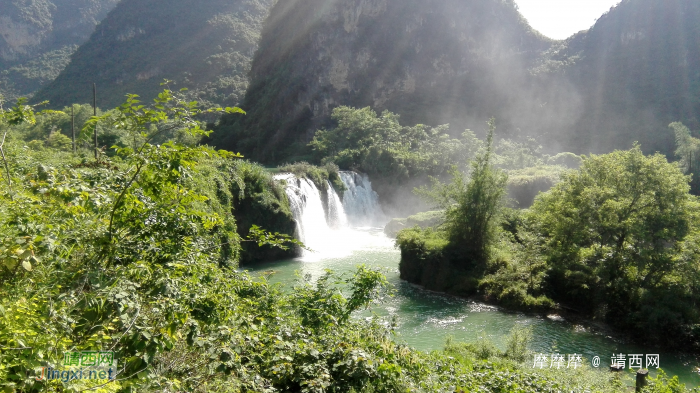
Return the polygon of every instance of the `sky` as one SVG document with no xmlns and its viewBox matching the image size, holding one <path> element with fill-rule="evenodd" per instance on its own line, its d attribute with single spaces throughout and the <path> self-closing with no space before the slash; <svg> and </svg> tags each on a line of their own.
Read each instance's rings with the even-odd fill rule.
<svg viewBox="0 0 700 393">
<path fill-rule="evenodd" d="M 619 4 L 620 0 L 515 0 L 521 13 L 529 22 L 532 27 L 548 37 L 555 39 L 565 39 L 578 32 L 590 28 L 600 16 L 606 12 L 613 6 Z"/>
</svg>

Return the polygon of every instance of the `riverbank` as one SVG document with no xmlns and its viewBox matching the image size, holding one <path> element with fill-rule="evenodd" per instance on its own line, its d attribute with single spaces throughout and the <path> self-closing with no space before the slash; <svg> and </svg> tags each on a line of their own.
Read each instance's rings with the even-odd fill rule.
<svg viewBox="0 0 700 393">
<path fill-rule="evenodd" d="M 384 298 L 370 309 L 357 315 L 360 320 L 378 318 L 379 322 L 388 326 L 395 324 L 392 340 L 423 352 L 442 351 L 450 336 L 455 343 L 470 343 L 489 342 L 500 351 L 504 351 L 512 328 L 519 326 L 532 329 L 532 338 L 529 349 L 534 353 L 582 354 L 589 361 L 597 355 L 603 360 L 599 371 L 606 374 L 612 353 L 649 353 L 652 349 L 648 346 L 641 347 L 595 324 L 590 325 L 567 314 L 560 314 L 563 319 L 547 317 L 545 313 L 515 311 L 479 301 L 477 297 L 465 298 L 427 290 L 400 279 L 398 268 L 400 253 L 393 245 L 393 240 L 385 236 L 380 228 L 345 229 L 354 233 L 343 254 L 336 252 L 324 255 L 317 253 L 305 257 L 249 266 L 251 273 L 265 277 L 270 284 L 277 284 L 290 291 L 301 277 L 309 276 L 313 282 L 328 269 L 342 275 L 349 275 L 358 264 L 368 264 L 385 272 L 387 279 L 395 290 L 393 296 Z M 700 366 L 700 362 L 689 355 L 659 350 L 662 361 L 662 368 L 670 375 L 679 375 L 680 382 L 692 386 L 700 386 L 700 376 L 693 374 L 691 365 Z M 522 371 L 533 372 L 530 357 Z M 332 238 L 342 231 L 326 231 L 327 238 Z"/>
<path fill-rule="evenodd" d="M 532 207 L 524 211 L 505 208 L 505 174 L 489 164 L 490 150 L 476 161 L 470 179 L 456 173 L 451 184 L 438 184 L 424 193 L 445 209 L 445 223 L 436 229 L 405 229 L 398 234 L 397 240 L 402 256 L 400 270 L 402 278 L 430 289 L 465 296 L 479 294 L 506 307 L 534 311 L 546 311 L 564 305 L 591 319 L 602 321 L 631 336 L 638 342 L 672 348 L 692 348 L 700 353 L 700 313 L 696 307 L 700 298 L 700 262 L 697 257 L 697 245 L 700 240 L 700 228 L 697 224 L 700 201 L 689 193 L 688 178 L 662 155 L 647 156 L 636 146 L 629 150 L 588 157 L 579 169 L 566 172 L 555 187 L 537 197 Z"/>
<path fill-rule="evenodd" d="M 534 295 L 529 293 L 526 287 L 517 285 L 517 282 L 503 282 L 505 277 L 494 275 L 494 271 L 501 267 L 498 262 L 482 270 L 475 269 L 471 270 L 462 268 L 452 261 L 460 259 L 451 249 L 443 233 L 429 228 L 424 230 L 415 228 L 401 231 L 398 236 L 397 243 L 401 253 L 399 265 L 399 274 L 401 279 L 427 290 L 498 306 L 513 312 L 533 313 L 545 317 L 551 314 L 556 314 L 576 323 L 587 326 L 593 326 L 608 336 L 625 337 L 628 341 L 665 350 L 684 350 L 690 352 L 697 351 L 698 343 L 687 340 L 660 338 L 653 340 L 639 336 L 638 330 L 616 326 L 598 318 L 595 313 L 585 312 L 560 301 L 558 302 L 541 293 Z"/>
<path fill-rule="evenodd" d="M 401 254 L 392 240 L 383 233 L 382 228 L 367 227 L 368 217 L 376 217 L 380 210 L 368 211 L 354 208 L 368 205 L 352 198 L 359 198 L 358 189 L 367 192 L 360 200 L 372 203 L 378 209 L 369 182 L 363 180 L 364 185 L 355 190 L 352 183 L 346 183 L 348 189 L 341 204 L 330 210 L 323 202 L 337 201 L 333 192 L 323 195 L 313 181 L 288 182 L 287 192 L 290 200 L 299 199 L 298 203 L 292 203 L 294 216 L 306 244 L 316 251 L 307 253 L 298 258 L 247 267 L 271 284 L 281 283 L 291 293 L 300 280 L 315 283 L 329 269 L 345 277 L 352 274 L 357 265 L 364 264 L 381 269 L 396 292 L 392 298 L 385 297 L 380 304 L 373 305 L 372 309 L 355 315 L 360 320 L 373 320 L 392 329 L 392 340 L 421 351 L 442 351 L 450 338 L 455 342 L 473 344 L 487 342 L 499 351 L 505 352 L 511 331 L 518 325 L 532 330 L 533 338 L 530 348 L 533 353 L 545 353 L 580 354 L 589 361 L 597 356 L 603 360 L 601 370 L 606 370 L 612 353 L 646 353 L 652 350 L 650 346 L 641 347 L 613 335 L 609 331 L 572 318 L 560 312 L 558 316 L 540 312 L 522 312 L 490 306 L 473 298 L 467 299 L 421 289 L 401 279 L 399 266 Z M 700 379 L 693 375 L 685 364 L 696 364 L 698 360 L 679 353 L 659 351 L 663 360 L 663 368 L 672 375 L 681 375 L 681 381 L 692 386 L 700 385 Z M 438 246 L 446 244 L 439 235 L 434 238 Z M 366 224 L 353 225 L 357 221 Z"/>
</svg>

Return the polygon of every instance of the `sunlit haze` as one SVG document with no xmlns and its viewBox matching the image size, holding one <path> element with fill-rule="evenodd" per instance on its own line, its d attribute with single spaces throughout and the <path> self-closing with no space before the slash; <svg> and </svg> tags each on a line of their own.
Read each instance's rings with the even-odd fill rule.
<svg viewBox="0 0 700 393">
<path fill-rule="evenodd" d="M 531 26 L 546 36 L 555 39 L 565 39 L 578 32 L 590 28 L 598 18 L 612 7 L 619 4 L 620 0 L 515 0 L 521 13 L 527 19 Z"/>
</svg>

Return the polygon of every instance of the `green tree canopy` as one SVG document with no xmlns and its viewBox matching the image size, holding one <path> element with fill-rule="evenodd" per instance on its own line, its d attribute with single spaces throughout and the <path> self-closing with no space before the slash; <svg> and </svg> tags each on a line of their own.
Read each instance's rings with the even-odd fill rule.
<svg viewBox="0 0 700 393">
<path fill-rule="evenodd" d="M 374 175 L 387 176 L 402 178 L 422 174 L 436 175 L 446 173 L 450 166 L 462 162 L 466 162 L 466 158 L 477 150 L 480 144 L 472 132 L 467 131 L 462 140 L 451 138 L 447 133 L 448 125 L 433 127 L 419 124 L 412 127 L 402 126 L 399 122 L 399 116 L 386 110 L 379 115 L 369 107 L 358 109 L 342 106 L 333 111 L 332 119 L 337 123 L 337 127 L 327 130 L 319 130 L 310 144 L 318 160 L 326 159 L 334 162 L 342 168 L 355 168 Z"/>
<path fill-rule="evenodd" d="M 457 256 L 460 267 L 466 268 L 483 267 L 487 261 L 489 252 L 497 238 L 497 231 L 498 219 L 502 209 L 506 191 L 507 175 L 502 170 L 494 168 L 492 161 L 493 134 L 495 130 L 495 119 L 490 119 L 489 124 L 489 132 L 485 149 L 472 161 L 470 177 L 468 181 L 460 171 L 454 169 L 452 173 L 453 179 L 451 183 L 445 184 L 436 183 L 432 190 L 420 189 L 419 193 L 423 194 L 437 203 L 445 212 L 446 220 L 445 224 L 448 232 L 452 248 Z"/>
<path fill-rule="evenodd" d="M 694 175 L 691 184 L 691 190 L 696 196 L 700 191 L 700 180 L 697 175 L 697 171 L 700 166 L 700 139 L 691 136 L 691 130 L 681 122 L 673 122 L 668 127 L 674 132 L 676 144 L 676 149 L 675 154 L 679 160 L 678 165 L 684 173 Z"/>
<path fill-rule="evenodd" d="M 579 307 L 598 312 L 603 318 L 623 320 L 630 325 L 641 319 L 641 314 L 657 312 L 663 308 L 654 306 L 665 300 L 659 295 L 661 288 L 666 298 L 683 293 L 681 271 L 683 263 L 693 263 L 679 257 L 683 252 L 685 238 L 695 230 L 700 206 L 696 198 L 689 193 L 689 178 L 661 155 L 645 156 L 637 145 L 629 151 L 618 151 L 605 155 L 592 155 L 585 160 L 580 170 L 564 175 L 561 182 L 548 193 L 540 195 L 532 209 L 538 231 L 544 240 L 544 250 L 550 269 L 549 278 L 554 297 L 571 302 Z M 689 315 L 680 315 L 693 308 L 677 306 L 684 295 L 676 298 L 675 307 L 671 306 L 664 310 L 675 318 L 660 318 L 682 323 Z M 649 318 L 642 318 L 651 323 L 655 323 Z M 686 309 L 674 314 L 674 310 Z"/>
</svg>

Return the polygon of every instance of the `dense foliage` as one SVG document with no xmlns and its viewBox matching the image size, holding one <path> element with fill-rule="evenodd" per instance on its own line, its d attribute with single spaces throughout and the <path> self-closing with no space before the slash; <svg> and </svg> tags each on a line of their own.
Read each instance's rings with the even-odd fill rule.
<svg viewBox="0 0 700 393">
<path fill-rule="evenodd" d="M 554 301 L 620 328 L 632 331 L 638 339 L 672 345 L 700 344 L 700 317 L 695 306 L 700 298 L 700 262 L 697 253 L 699 201 L 689 191 L 689 178 L 661 155 L 644 156 L 639 147 L 629 150 L 585 158 L 580 170 L 563 173 L 561 182 L 551 190 L 539 196 L 529 211 L 503 210 L 497 242 L 484 265 L 457 278 L 451 273 L 458 272 L 464 253 L 451 253 L 451 228 L 436 230 L 407 230 L 399 234 L 398 243 L 402 251 L 401 273 L 403 277 L 415 282 L 428 281 L 433 288 L 460 293 L 474 293 L 479 289 L 488 297 L 513 307 L 541 309 L 554 307 Z M 469 229 L 468 210 L 460 211 L 457 198 L 452 207 L 462 220 L 456 222 Z M 458 187 L 460 179 L 450 187 Z"/>
<path fill-rule="evenodd" d="M 451 166 L 458 162 L 464 162 L 469 153 L 477 148 L 478 141 L 471 132 L 467 131 L 462 139 L 454 139 L 446 134 L 447 126 L 432 128 L 421 124 L 411 127 L 401 126 L 398 115 L 385 110 L 380 116 L 370 108 L 357 109 L 346 107 L 339 107 L 334 110 L 332 118 L 338 125 L 330 130 L 318 130 L 309 145 L 317 161 L 330 161 L 341 167 L 354 169 L 367 173 L 375 179 L 393 179 L 393 183 L 398 184 L 412 177 L 430 175 L 437 176 L 445 174 Z"/>
<path fill-rule="evenodd" d="M 234 217 L 237 223 L 238 233 L 241 237 L 246 237 L 250 228 L 255 227 L 267 228 L 276 232 L 288 235 L 295 235 L 297 224 L 292 215 L 283 185 L 273 179 L 272 174 L 260 165 L 248 161 L 238 160 L 229 165 L 222 167 L 208 167 L 214 176 L 225 176 L 221 184 L 230 184 L 231 202 Z M 295 247 L 286 249 L 254 242 L 247 242 L 241 245 L 242 249 L 240 260 L 240 265 L 244 265 L 254 262 L 264 262 L 274 260 L 287 259 L 298 255 L 299 250 Z M 202 182 L 202 187 L 207 187 L 208 177 L 203 177 Z M 230 178 L 237 179 L 231 183 Z"/>
<path fill-rule="evenodd" d="M 433 274 L 450 279 L 443 282 L 431 281 L 431 285 L 443 290 L 475 292 L 479 287 L 488 296 L 507 305 L 520 308 L 547 308 L 555 306 L 553 300 L 622 329 L 630 330 L 641 340 L 677 345 L 700 342 L 700 317 L 695 306 L 700 298 L 700 264 L 697 253 L 699 201 L 689 193 L 689 179 L 661 155 L 645 156 L 638 147 L 628 151 L 617 151 L 608 155 L 587 157 L 580 170 L 564 173 L 561 182 L 551 190 L 539 196 L 529 211 L 506 210 L 501 221 L 499 240 L 484 267 L 457 279 L 440 270 L 459 271 L 461 253 L 450 253 L 450 231 L 414 230 L 399 233 L 398 243 L 402 250 L 402 275 L 411 280 L 427 279 L 423 274 L 431 260 L 446 259 Z M 453 209 L 463 220 L 458 223 L 467 229 L 470 222 L 455 200 Z"/>
<path fill-rule="evenodd" d="M 691 192 L 696 195 L 700 194 L 700 139 L 693 137 L 689 128 L 680 122 L 674 122 L 668 126 L 674 133 L 676 144 L 676 149 L 675 154 L 678 159 L 678 164 L 683 172 L 692 176 L 691 183 Z"/>
<path fill-rule="evenodd" d="M 547 281 L 552 297 L 620 326 L 637 331 L 637 336 L 667 338 L 671 341 L 681 340 L 691 334 L 692 324 L 700 323 L 700 315 L 694 306 L 700 297 L 700 264 L 696 254 L 700 205 L 696 197 L 689 194 L 689 179 L 659 154 L 645 157 L 638 147 L 628 151 L 617 151 L 605 156 L 593 156 L 585 161 L 580 171 L 565 175 L 561 183 L 538 199 L 532 209 L 537 233 L 543 238 L 543 253 L 549 268 Z"/>
<path fill-rule="evenodd" d="M 447 132 L 449 126 L 430 127 L 420 124 L 412 126 L 401 125 L 399 116 L 388 111 L 378 114 L 369 107 L 358 109 L 342 106 L 333 110 L 334 127 L 317 131 L 309 146 L 312 151 L 312 159 L 318 163 L 333 163 L 344 169 L 351 169 L 366 173 L 373 179 L 373 186 L 386 208 L 396 210 L 389 212 L 396 215 L 412 214 L 427 206 L 412 193 L 413 189 L 430 183 L 430 177 L 445 180 L 451 177 L 452 167 L 466 171 L 467 164 L 485 144 L 470 129 L 463 132 L 460 138 L 453 138 Z M 577 168 L 580 164 L 580 157 L 571 153 L 562 153 L 552 156 L 543 153 L 541 145 L 531 138 L 517 140 L 501 138 L 493 143 L 490 159 L 494 167 L 504 170 L 513 175 L 508 185 L 508 193 L 513 205 L 524 207 L 530 206 L 538 192 L 548 190 L 558 181 L 560 173 L 569 168 Z"/>
<path fill-rule="evenodd" d="M 347 170 L 354 170 L 368 174 L 373 181 L 373 189 L 377 191 L 384 206 L 389 209 L 390 214 L 399 215 L 416 212 L 423 204 L 412 192 L 413 188 L 428 183 L 430 176 L 442 178 L 447 176 L 453 166 L 467 161 L 479 147 L 481 143 L 470 130 L 466 130 L 460 139 L 450 137 L 446 132 L 449 126 L 430 127 L 420 124 L 413 126 L 402 126 L 397 115 L 388 111 L 378 114 L 369 107 L 358 109 L 343 106 L 336 108 L 333 112 L 334 127 L 317 131 L 309 146 L 312 152 L 312 159 L 320 163 L 331 163 Z"/>
<path fill-rule="evenodd" d="M 300 178 L 304 177 L 310 179 L 322 193 L 327 187 L 325 182 L 329 182 L 339 195 L 342 195 L 346 188 L 340 176 L 339 172 L 340 170 L 338 166 L 329 162 L 322 166 L 317 166 L 304 162 L 297 162 L 293 164 L 287 164 L 279 167 L 276 169 L 280 172 L 292 173 Z"/>
<path fill-rule="evenodd" d="M 447 184 L 435 183 L 432 190 L 424 190 L 423 193 L 433 200 L 445 213 L 445 219 L 444 228 L 448 235 L 450 253 L 459 256 L 459 260 L 452 261 L 456 268 L 464 270 L 482 270 L 488 259 L 497 237 L 497 228 L 506 192 L 507 175 L 501 170 L 495 169 L 492 163 L 493 147 L 493 136 L 495 129 L 495 120 L 493 119 L 488 123 L 490 128 L 485 149 L 473 160 L 468 183 L 461 172 L 454 170 L 452 182 Z"/>
<path fill-rule="evenodd" d="M 159 93 L 161 80 L 168 77 L 180 86 L 189 88 L 189 97 L 207 105 L 235 105 L 241 101 L 248 84 L 247 76 L 252 56 L 256 49 L 263 20 L 267 15 L 272 0 L 207 1 L 203 2 L 188 0 L 173 1 L 153 0 L 146 2 L 138 0 L 126 0 L 118 3 L 115 9 L 99 24 L 89 40 L 76 51 L 66 69 L 51 83 L 37 93 L 36 100 L 49 100 L 52 106 L 61 107 L 76 102 L 92 102 L 91 84 L 96 82 L 98 91 L 98 104 L 103 107 L 118 106 L 128 92 L 150 97 Z"/>
<path fill-rule="evenodd" d="M 386 295 L 387 282 L 379 272 L 360 266 L 351 276 L 339 277 L 328 273 L 312 284 L 305 278 L 289 293 L 267 283 L 265 279 L 235 271 L 244 242 L 286 247 L 295 242 L 283 235 L 267 233 L 254 226 L 249 236 L 238 236 L 235 199 L 258 194 L 264 170 L 241 162 L 231 153 L 169 142 L 159 146 L 145 142 L 137 149 L 119 146 L 115 157 L 92 162 L 51 148 L 35 151 L 13 142 L 7 146 L 9 177 L 5 171 L 0 179 L 13 185 L 0 190 L 0 384 L 6 392 L 60 392 L 93 390 L 99 392 L 155 391 L 226 392 L 410 392 L 458 391 L 533 392 L 584 389 L 613 393 L 629 382 L 582 366 L 577 372 L 552 370 L 534 371 L 528 366 L 527 332 L 515 331 L 502 352 L 485 342 L 465 345 L 448 342 L 445 352 L 420 353 L 392 340 L 392 328 L 376 320 L 354 319 L 353 313 Z M 204 132 L 193 118 L 200 110 L 166 89 L 152 106 L 144 106 L 132 95 L 123 106 L 87 121 L 86 130 L 101 122 L 147 139 L 174 126 L 195 134 Z M 120 364 L 115 382 L 35 380 L 42 367 L 61 367 L 63 355 L 70 350 L 113 350 Z M 13 130 L 16 124 L 36 121 L 31 108 L 20 104 L 3 113 L 3 133 Z M 661 392 L 678 382 L 661 376 L 651 392 Z"/>
</svg>

